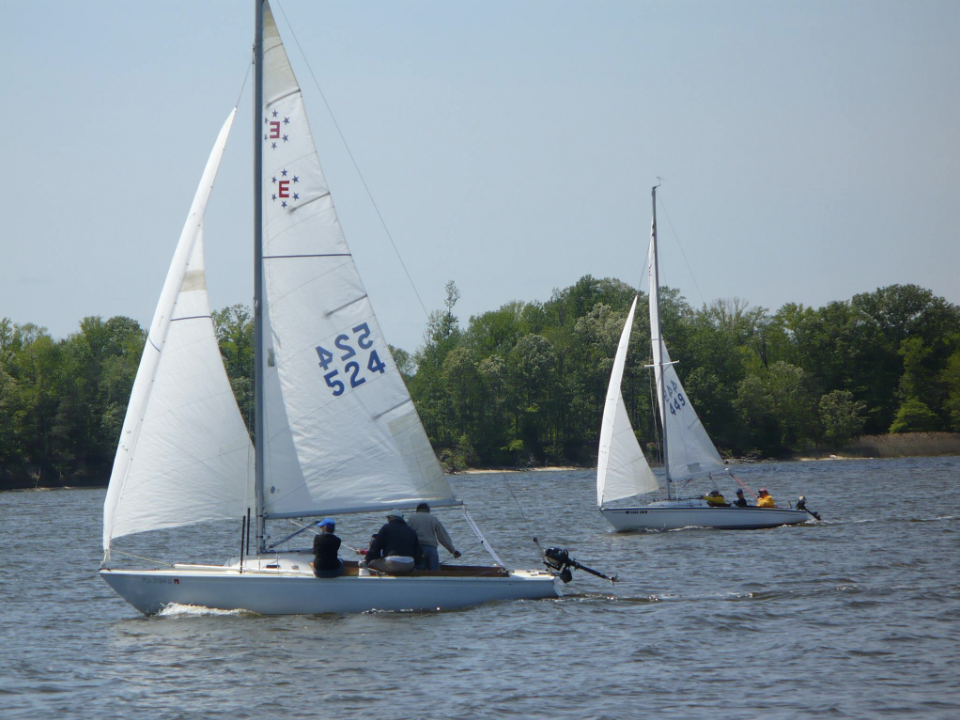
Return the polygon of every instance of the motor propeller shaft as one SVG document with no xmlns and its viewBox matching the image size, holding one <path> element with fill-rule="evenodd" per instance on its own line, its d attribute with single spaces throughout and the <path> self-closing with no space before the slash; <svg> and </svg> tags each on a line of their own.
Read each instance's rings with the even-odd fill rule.
<svg viewBox="0 0 960 720">
<path fill-rule="evenodd" d="M 821 520 L 819 513 L 811 510 L 806 507 L 806 500 L 805 496 L 800 496 L 797 502 L 797 509 L 804 510 L 815 518 L 819 521 Z"/>
<path fill-rule="evenodd" d="M 596 576 L 616 583 L 618 579 L 616 575 L 610 576 L 582 564 L 575 559 L 570 557 L 568 551 L 563 548 L 550 547 L 543 551 L 543 557 L 545 565 L 552 570 L 556 571 L 563 582 L 568 584 L 572 579 L 572 575 L 571 568 L 582 570 Z"/>
</svg>

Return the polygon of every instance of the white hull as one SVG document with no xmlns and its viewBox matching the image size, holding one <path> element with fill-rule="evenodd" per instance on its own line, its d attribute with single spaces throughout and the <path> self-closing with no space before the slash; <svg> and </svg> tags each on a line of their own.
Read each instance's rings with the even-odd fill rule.
<svg viewBox="0 0 960 720">
<path fill-rule="evenodd" d="M 372 610 L 444 610 L 473 606 L 496 600 L 558 598 L 560 594 L 559 579 L 544 571 L 515 571 L 499 576 L 472 576 L 462 573 L 389 576 L 348 574 L 334 579 L 317 579 L 306 560 L 283 555 L 278 567 L 256 569 L 256 559 L 245 562 L 242 574 L 236 564 L 224 566 L 179 565 L 164 570 L 101 570 L 100 575 L 123 598 L 143 614 L 152 615 L 173 603 L 227 610 L 244 610 L 265 615 L 285 615 L 362 612 Z"/>
<path fill-rule="evenodd" d="M 801 510 L 747 507 L 710 507 L 705 504 L 664 502 L 640 507 L 601 508 L 601 512 L 617 532 L 640 530 L 669 530 L 687 527 L 698 527 L 724 529 L 759 529 L 804 523 L 808 518 L 807 513 Z"/>
</svg>

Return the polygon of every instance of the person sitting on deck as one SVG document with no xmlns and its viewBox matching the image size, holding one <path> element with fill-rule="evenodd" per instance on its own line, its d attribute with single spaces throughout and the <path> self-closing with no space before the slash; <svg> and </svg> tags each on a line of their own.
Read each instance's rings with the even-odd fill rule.
<svg viewBox="0 0 960 720">
<path fill-rule="evenodd" d="M 313 542 L 314 562 L 314 575 L 319 578 L 333 578 L 342 575 L 344 571 L 343 563 L 337 555 L 341 544 L 340 538 L 334 534 L 335 528 L 335 521 L 331 518 L 325 518 L 316 524 L 321 530 L 314 538 Z"/>
<path fill-rule="evenodd" d="M 729 507 L 729 503 L 726 503 L 725 499 L 718 490 L 711 490 L 704 498 L 710 507 Z"/>
<path fill-rule="evenodd" d="M 462 554 L 455 549 L 451 538 L 441 522 L 431 514 L 429 505 L 425 502 L 418 504 L 416 513 L 411 515 L 407 523 L 417 534 L 422 552 L 421 560 L 417 565 L 418 569 L 423 569 L 434 571 L 440 571 L 440 562 L 438 550 L 438 543 L 443 545 L 455 558 L 459 558 Z"/>
<path fill-rule="evenodd" d="M 737 498 L 734 502 L 735 506 L 743 508 L 748 507 L 748 503 L 744 496 L 743 490 L 739 488 L 736 492 Z"/>
<path fill-rule="evenodd" d="M 776 506 L 773 497 L 768 492 L 766 488 L 761 488 L 758 492 L 757 507 L 764 508 L 775 508 Z"/>
<path fill-rule="evenodd" d="M 367 567 L 384 573 L 395 574 L 410 572 L 421 557 L 421 547 L 416 533 L 404 520 L 402 513 L 395 509 L 387 513 L 387 522 L 378 531 L 371 543 L 364 561 Z"/>
</svg>

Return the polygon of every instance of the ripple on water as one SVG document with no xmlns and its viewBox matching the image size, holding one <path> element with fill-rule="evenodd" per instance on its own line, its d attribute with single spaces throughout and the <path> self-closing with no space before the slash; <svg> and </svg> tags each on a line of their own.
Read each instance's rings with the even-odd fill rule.
<svg viewBox="0 0 960 720">
<path fill-rule="evenodd" d="M 562 600 L 496 603 L 470 610 L 278 618 L 180 606 L 148 619 L 136 614 L 97 577 L 102 490 L 0 495 L 7 540 L 7 571 L 0 578 L 0 629 L 7 655 L 0 679 L 0 717 L 9 720 L 61 717 L 131 718 L 131 707 L 150 720 L 327 716 L 393 718 L 710 718 L 884 717 L 949 718 L 960 716 L 956 653 L 960 637 L 960 586 L 957 579 L 957 514 L 929 508 L 928 498 L 949 495 L 960 472 L 960 458 L 901 461 L 854 461 L 748 467 L 740 475 L 749 485 L 768 484 L 779 498 L 805 494 L 826 522 L 760 532 L 685 531 L 620 535 L 611 532 L 595 508 L 592 472 L 534 473 L 511 476 L 509 491 L 502 476 L 456 476 L 451 480 L 494 547 L 511 566 L 534 567 L 539 561 L 532 534 L 553 545 L 575 547 L 579 561 L 622 579 L 614 585 L 579 572 Z M 181 547 L 206 548 L 215 559 L 230 556 L 237 535 L 233 526 L 212 538 L 190 528 Z M 369 537 L 369 528 L 353 517 L 344 519 L 342 532 Z M 470 534 L 453 517 L 448 526 L 466 548 Z"/>
</svg>

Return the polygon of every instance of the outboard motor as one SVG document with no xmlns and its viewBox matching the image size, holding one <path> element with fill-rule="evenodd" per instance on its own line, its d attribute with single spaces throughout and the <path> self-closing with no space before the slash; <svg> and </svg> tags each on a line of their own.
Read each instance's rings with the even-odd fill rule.
<svg viewBox="0 0 960 720">
<path fill-rule="evenodd" d="M 543 559 L 546 566 L 557 574 L 564 583 L 569 583 L 572 579 L 572 573 L 571 568 L 580 569 L 599 577 L 615 582 L 617 581 L 617 575 L 609 576 L 585 566 L 570 557 L 569 552 L 563 548 L 551 547 L 543 551 Z"/>
<path fill-rule="evenodd" d="M 820 516 L 818 513 L 808 509 L 806 506 L 806 500 L 805 496 L 799 496 L 797 503 L 797 509 L 802 510 L 807 512 L 817 519 L 817 520 L 821 520 Z"/>
</svg>

